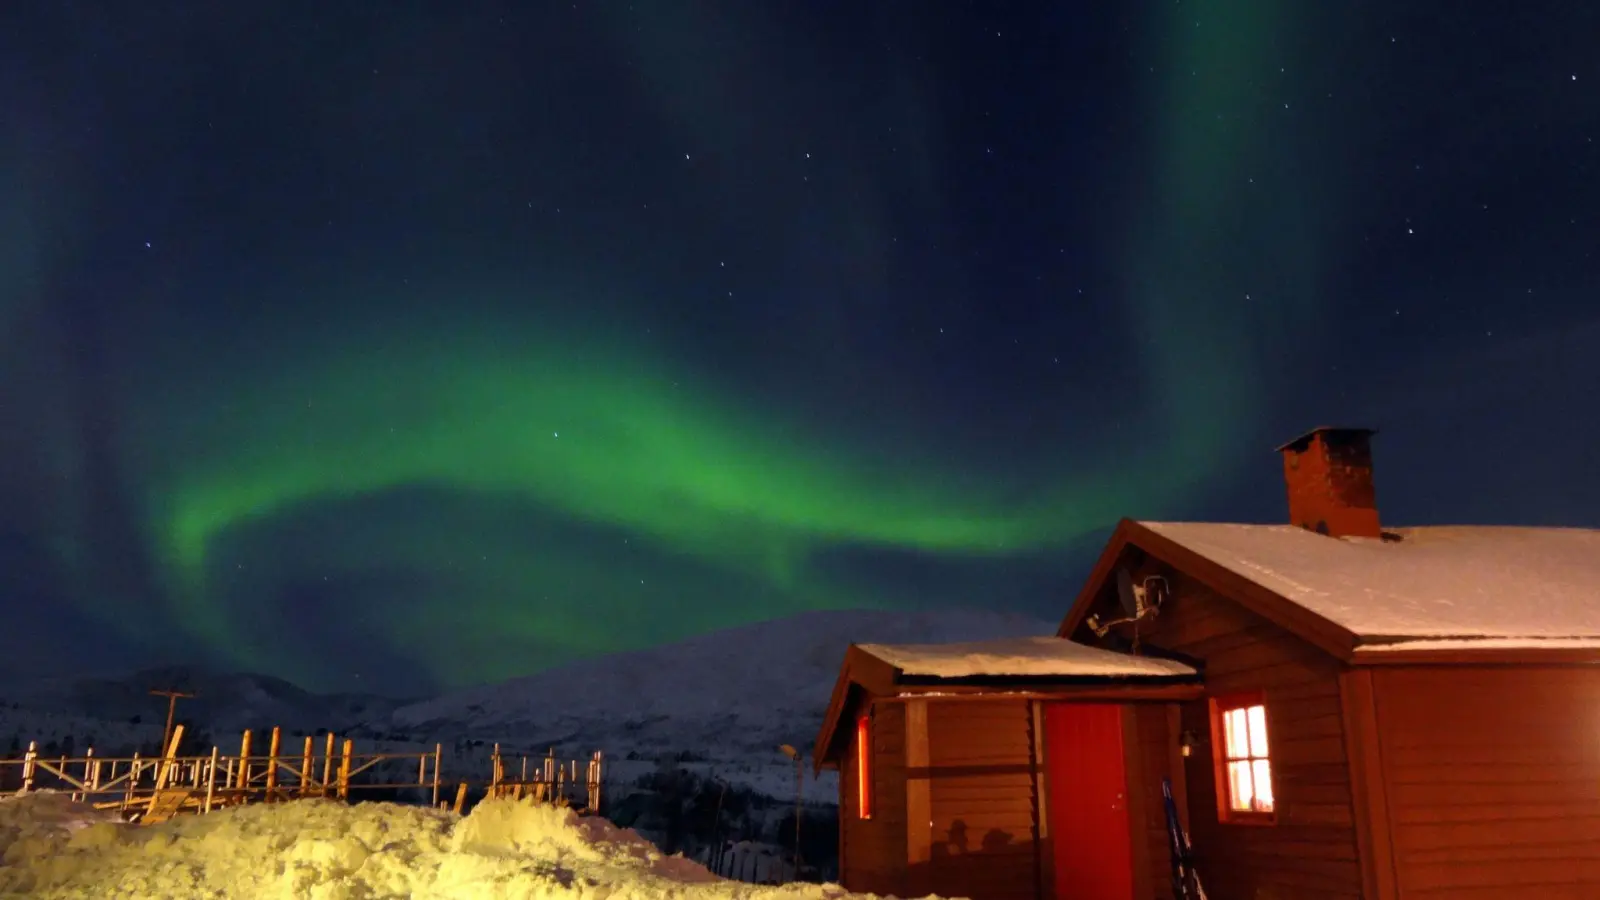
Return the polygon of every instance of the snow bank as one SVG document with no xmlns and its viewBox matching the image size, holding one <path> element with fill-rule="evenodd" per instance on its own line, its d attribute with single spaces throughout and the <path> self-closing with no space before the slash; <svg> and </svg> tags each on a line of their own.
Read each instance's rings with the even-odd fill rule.
<svg viewBox="0 0 1600 900">
<path fill-rule="evenodd" d="M 374 803 L 349 806 L 321 799 L 237 808 L 146 827 L 124 825 L 58 794 L 41 793 L 0 801 L 0 897 L 64 898 L 311 898 L 315 900 L 379 900 L 383 898 L 598 900 L 701 898 L 793 900 L 847 900 L 854 897 L 836 886 L 802 884 L 764 887 L 723 880 L 683 857 L 666 857 L 632 831 L 619 829 L 602 819 L 578 817 L 573 811 L 525 801 L 487 800 L 465 818 L 426 808 Z"/>
</svg>

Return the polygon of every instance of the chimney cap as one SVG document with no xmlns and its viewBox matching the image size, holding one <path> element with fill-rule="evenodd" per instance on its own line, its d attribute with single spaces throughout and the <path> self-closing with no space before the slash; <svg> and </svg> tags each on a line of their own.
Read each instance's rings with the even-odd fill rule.
<svg viewBox="0 0 1600 900">
<path fill-rule="evenodd" d="M 1325 426 L 1318 426 L 1275 448 L 1275 452 L 1281 452 L 1292 449 L 1297 452 L 1302 451 L 1308 446 L 1315 437 L 1325 434 L 1348 438 L 1362 438 L 1369 437 L 1378 433 L 1376 429 L 1357 427 Z"/>
</svg>

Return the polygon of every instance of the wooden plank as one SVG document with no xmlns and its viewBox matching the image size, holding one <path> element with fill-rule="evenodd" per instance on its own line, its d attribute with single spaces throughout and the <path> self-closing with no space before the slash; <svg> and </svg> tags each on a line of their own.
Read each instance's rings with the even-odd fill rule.
<svg viewBox="0 0 1600 900">
<path fill-rule="evenodd" d="M 927 700 L 916 700 L 904 704 L 905 727 L 904 736 L 906 777 L 905 798 L 907 886 L 910 896 L 922 896 L 933 892 L 928 870 L 931 862 L 933 815 L 931 800 L 931 780 L 926 774 L 911 774 L 929 769 L 929 737 Z"/>
<path fill-rule="evenodd" d="M 1139 897 L 1151 897 L 1154 890 L 1151 875 L 1151 856 L 1148 834 L 1150 828 L 1148 778 L 1143 743 L 1140 739 L 1137 707 L 1125 707 L 1122 716 L 1125 780 L 1125 801 L 1129 814 L 1129 838 L 1133 871 L 1134 896 Z"/>
<path fill-rule="evenodd" d="M 1187 785 L 1185 777 L 1184 753 L 1181 740 L 1183 730 L 1179 706 L 1171 703 L 1166 709 L 1166 717 L 1169 736 L 1169 745 L 1170 775 L 1174 800 L 1180 822 L 1186 830 L 1190 828 Z"/>
<path fill-rule="evenodd" d="M 1035 804 L 1033 816 L 1035 853 L 1035 896 L 1042 900 L 1053 897 L 1055 878 L 1054 854 L 1050 851 L 1053 845 L 1049 825 L 1048 785 L 1043 720 L 1044 704 L 1036 701 L 1028 703 L 1029 741 L 1030 758 L 1033 766 L 1032 790 Z"/>
<path fill-rule="evenodd" d="M 168 821 L 174 817 L 193 794 L 189 789 L 160 789 L 154 794 L 146 811 L 139 816 L 139 822 L 144 825 L 157 824 Z"/>
</svg>

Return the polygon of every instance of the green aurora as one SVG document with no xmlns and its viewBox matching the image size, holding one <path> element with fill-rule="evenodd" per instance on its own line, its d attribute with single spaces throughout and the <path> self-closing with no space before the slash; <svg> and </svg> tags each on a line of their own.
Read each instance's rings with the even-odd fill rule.
<svg viewBox="0 0 1600 900">
<path fill-rule="evenodd" d="M 1291 29 L 1263 2 L 1235 5 L 1229 27 L 1201 28 L 1175 9 L 1148 42 L 1167 64 L 1146 86 L 1152 121 L 1145 164 L 1156 173 L 1106 241 L 1125 262 L 1126 345 L 1138 361 L 1140 408 L 1120 430 L 1029 451 L 1034 467 L 1013 473 L 976 472 L 940 457 L 926 433 L 838 434 L 695 369 L 667 340 L 643 341 L 576 315 L 535 320 L 503 309 L 551 307 L 534 289 L 486 290 L 483 304 L 459 287 L 433 289 L 430 315 L 375 315 L 330 334 L 278 324 L 262 330 L 252 350 L 196 349 L 196 333 L 183 331 L 158 351 L 172 363 L 162 374 L 122 379 L 119 458 L 166 610 L 137 617 L 92 577 L 79 592 L 83 609 L 133 634 L 175 630 L 234 665 L 285 673 L 311 684 L 343 684 L 347 666 L 324 652 L 333 639 L 365 642 L 447 686 L 519 674 L 566 657 L 660 642 L 711 628 L 812 609 L 915 604 L 912 593 L 850 578 L 836 562 L 841 554 L 877 551 L 997 564 L 1047 556 L 1139 510 L 1180 510 L 1195 502 L 1260 414 L 1258 318 L 1280 329 L 1299 328 L 1316 306 L 1315 237 L 1301 225 L 1308 202 L 1282 147 L 1262 147 L 1273 105 L 1254 76 L 1270 70 Z M 1239 273 L 1264 255 L 1277 261 L 1276 293 L 1241 307 Z M 337 308 L 346 296 L 310 281 L 285 280 L 254 298 L 269 306 L 275 291 Z M 1244 222 L 1241 196 L 1277 196 L 1274 215 Z M 1258 117 L 1221 122 L 1219 109 L 1258 108 Z M 61 554 L 80 561 L 94 555 L 79 539 Z M 310 631 L 329 638 L 306 649 L 296 636 Z"/>
<path fill-rule="evenodd" d="M 170 577 L 175 619 L 212 647 L 249 648 L 238 625 L 212 596 L 219 578 L 211 548 L 249 525 L 291 519 L 310 507 L 359 503 L 385 493 L 419 488 L 532 510 L 615 534 L 695 570 L 700 581 L 768 598 L 748 605 L 689 604 L 662 626 L 675 634 L 639 633 L 636 638 L 678 636 L 710 626 L 812 608 L 882 605 L 886 600 L 818 577 L 810 564 L 829 547 L 857 545 L 960 556 L 999 557 L 1047 549 L 1103 527 L 1121 504 L 1149 505 L 1182 494 L 1199 482 L 1189 449 L 1173 454 L 1109 447 L 1120 461 L 1086 459 L 1060 467 L 1080 474 L 1023 495 L 1001 478 L 982 483 L 905 451 L 888 458 L 849 450 L 849 441 L 802 432 L 775 410 L 762 411 L 662 363 L 646 364 L 644 352 L 575 353 L 562 341 L 502 338 L 402 331 L 387 323 L 372 351 L 299 362 L 291 369 L 201 398 L 152 410 L 142 458 L 150 532 Z M 506 545 L 495 537 L 516 529 L 479 523 L 468 536 L 410 527 L 371 541 L 401 558 L 473 559 L 486 541 L 511 568 L 489 577 L 496 584 L 563 583 L 564 601 L 592 609 L 619 595 L 639 596 L 591 556 Z M 553 626 L 576 648 L 603 650 L 618 632 L 615 618 L 588 616 L 530 597 L 482 608 L 470 600 L 442 608 L 467 631 L 476 615 L 495 622 L 501 639 L 548 637 Z M 354 526 L 333 521 L 327 536 L 342 552 L 320 554 L 323 571 L 340 569 L 340 558 L 372 560 L 378 551 L 350 553 Z M 1151 473 L 1131 495 L 1115 471 L 1140 455 Z M 378 620 L 380 625 L 412 632 L 416 622 Z M 482 671 L 447 671 L 447 681 L 482 676 Z M 1194 447 L 1180 437 L 1159 447 Z M 456 656 L 434 664 L 462 665 Z"/>
</svg>

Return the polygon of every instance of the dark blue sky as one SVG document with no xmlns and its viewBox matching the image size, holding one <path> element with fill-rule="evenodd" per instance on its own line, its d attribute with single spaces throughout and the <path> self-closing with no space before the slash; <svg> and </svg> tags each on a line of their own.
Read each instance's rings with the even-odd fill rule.
<svg viewBox="0 0 1600 900">
<path fill-rule="evenodd" d="M 1600 525 L 1600 479 L 1592 466 L 1600 383 L 1600 171 L 1600 8 L 1572 2 L 1489 10 L 1432 4 L 1238 2 L 1093 5 L 959 3 L 409 4 L 403 9 L 319 4 L 79 3 L 17 5 L 0 40 L 0 197 L 0 607 L 17 626 L 4 646 L 15 666 L 61 669 L 200 659 L 331 687 L 386 680 L 406 690 L 511 675 L 569 658 L 816 607 L 986 605 L 1057 614 L 1117 516 L 1277 521 L 1286 515 L 1274 443 L 1319 423 L 1373 426 L 1384 521 Z"/>
</svg>

